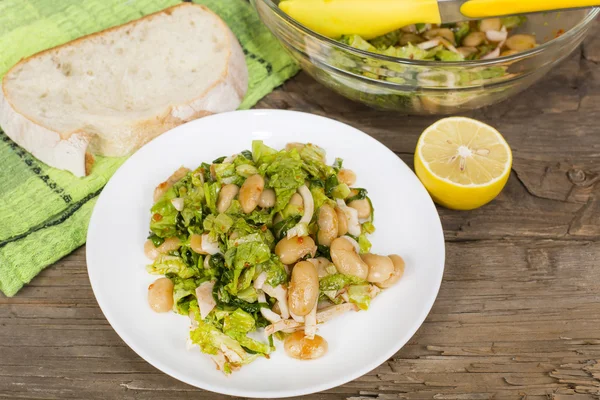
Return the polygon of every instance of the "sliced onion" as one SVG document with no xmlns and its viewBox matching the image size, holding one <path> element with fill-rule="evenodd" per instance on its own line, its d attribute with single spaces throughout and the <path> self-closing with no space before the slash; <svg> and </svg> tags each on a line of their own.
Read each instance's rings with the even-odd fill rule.
<svg viewBox="0 0 600 400">
<path fill-rule="evenodd" d="M 305 321 L 305 318 L 302 316 L 301 316 L 294 314 L 291 310 L 289 311 L 291 318 L 297 322 L 302 323 L 306 322 Z"/>
<path fill-rule="evenodd" d="M 338 206 L 346 216 L 347 220 L 348 227 L 348 231 L 351 235 L 355 236 L 359 236 L 361 233 L 361 228 L 360 224 L 358 220 L 358 213 L 356 209 L 347 206 L 345 202 L 340 199 L 336 200 Z"/>
<path fill-rule="evenodd" d="M 441 44 L 441 40 L 438 38 L 436 38 L 431 40 L 423 42 L 417 45 L 419 48 L 424 50 L 428 50 L 437 46 Z"/>
<path fill-rule="evenodd" d="M 234 160 L 239 154 L 235 153 L 237 154 L 234 154 L 224 159 L 222 163 L 232 163 Z"/>
<path fill-rule="evenodd" d="M 312 219 L 314 211 L 314 201 L 312 195 L 310 191 L 306 185 L 303 185 L 298 189 L 298 193 L 302 196 L 303 200 L 304 213 L 301 219 L 296 226 L 287 231 L 287 239 L 297 236 L 307 236 L 308 232 L 307 228 Z"/>
<path fill-rule="evenodd" d="M 305 327 L 304 331 L 306 337 L 312 340 L 314 337 L 317 331 L 317 316 L 316 318 L 317 310 L 317 304 L 316 302 L 313 308 L 309 314 L 305 316 L 304 321 L 305 319 Z"/>
<path fill-rule="evenodd" d="M 503 31 L 488 30 L 486 33 L 485 31 L 487 39 L 492 42 L 498 42 L 496 43 L 502 42 L 506 40 L 508 36 L 508 32 L 504 29 Z"/>
<path fill-rule="evenodd" d="M 254 285 L 253 285 L 255 289 L 260 290 L 262 289 L 265 282 L 266 282 L 267 276 L 265 272 L 262 272 L 254 281 Z"/>
<path fill-rule="evenodd" d="M 182 211 L 184 207 L 184 199 L 182 198 L 173 198 L 172 200 L 171 198 L 171 203 L 177 211 Z"/>
<path fill-rule="evenodd" d="M 264 307 L 260 309 L 261 313 L 265 319 L 272 323 L 276 323 L 282 320 L 280 316 L 276 313 L 269 309 L 265 307 Z"/>
<path fill-rule="evenodd" d="M 317 323 L 324 323 L 336 317 L 349 311 L 358 311 L 358 307 L 352 303 L 346 303 L 342 304 L 329 307 L 317 312 Z"/>
<path fill-rule="evenodd" d="M 442 44 L 449 50 L 457 54 L 460 54 L 456 48 L 451 42 L 444 38 L 439 37 L 441 43 Z"/>
<path fill-rule="evenodd" d="M 281 316 L 270 309 L 266 307 L 261 307 L 260 311 L 264 318 L 268 320 L 269 322 L 274 323 L 281 321 Z M 266 303 L 266 297 L 263 291 L 259 290 L 258 293 L 258 302 L 261 303 Z M 262 276 L 265 273 L 261 273 Z"/>
<path fill-rule="evenodd" d="M 265 328 L 265 332 L 268 336 L 280 331 L 291 329 L 295 329 L 304 325 L 298 322 L 291 319 L 285 319 L 273 324 L 269 325 Z"/>
<path fill-rule="evenodd" d="M 238 363 L 238 364 L 242 362 L 242 360 L 241 356 L 234 351 L 223 344 L 221 344 L 220 348 L 224 355 L 230 362 L 234 363 Z"/>
<path fill-rule="evenodd" d="M 220 249 L 217 241 L 213 241 L 210 237 L 209 234 L 204 234 L 202 235 L 201 246 L 202 250 L 206 253 L 210 255 L 212 255 L 216 254 L 220 252 Z"/>
<path fill-rule="evenodd" d="M 496 58 L 500 56 L 500 46 L 497 46 L 495 50 L 487 54 L 480 59 L 486 60 Z"/>
<path fill-rule="evenodd" d="M 224 371 L 226 360 L 224 355 L 222 351 L 217 350 L 217 354 L 213 355 L 211 353 L 210 357 L 215 363 L 217 367 L 217 370 Z"/>
<path fill-rule="evenodd" d="M 207 281 L 202 283 L 199 287 L 197 287 L 195 292 L 198 300 L 198 307 L 199 305 L 201 319 L 204 320 L 208 315 L 212 311 L 216 305 L 216 303 L 212 294 L 215 283 L 215 281 Z"/>
<path fill-rule="evenodd" d="M 284 319 L 288 319 L 290 315 L 289 310 L 287 304 L 287 290 L 282 285 L 278 285 L 278 286 L 274 288 L 267 283 L 262 284 L 262 290 L 270 296 L 275 298 L 278 302 L 281 313 L 281 317 Z"/>
</svg>

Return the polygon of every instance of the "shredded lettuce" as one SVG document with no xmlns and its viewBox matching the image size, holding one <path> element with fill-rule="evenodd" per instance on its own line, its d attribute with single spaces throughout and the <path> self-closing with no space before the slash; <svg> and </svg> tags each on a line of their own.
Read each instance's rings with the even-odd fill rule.
<svg viewBox="0 0 600 400">
<path fill-rule="evenodd" d="M 273 255 L 269 260 L 259 265 L 259 271 L 265 272 L 267 276 L 266 282 L 273 287 L 275 287 L 279 285 L 287 282 L 289 278 L 284 265 L 277 256 Z"/>
<path fill-rule="evenodd" d="M 260 164 L 259 169 L 259 173 L 268 178 L 268 187 L 273 188 L 276 194 L 276 204 L 274 208 L 275 212 L 281 211 L 288 204 L 290 199 L 299 187 L 303 185 L 307 177 L 307 173 L 303 168 L 305 164 L 296 149 L 289 151 L 282 151 L 269 156 L 270 162 Z"/>
<path fill-rule="evenodd" d="M 336 291 L 340 290 L 349 285 L 363 283 L 364 281 L 356 277 L 342 274 L 338 273 L 334 273 L 334 274 L 321 278 L 319 282 L 319 287 L 320 291 Z"/>
<path fill-rule="evenodd" d="M 195 294 L 195 290 L 203 280 L 187 278 L 189 279 L 183 279 L 178 276 L 170 276 L 170 278 L 174 284 L 173 298 L 175 311 L 183 315 L 188 315 L 191 301 L 196 300 Z"/>
<path fill-rule="evenodd" d="M 198 275 L 198 269 L 194 266 L 188 266 L 180 257 L 167 255 L 161 255 L 155 260 L 153 264 L 147 266 L 147 271 L 152 274 L 164 275 L 169 274 L 173 274 L 185 279 L 186 278 L 190 278 Z"/>
<path fill-rule="evenodd" d="M 362 233 L 358 238 L 357 242 L 358 242 L 360 249 L 360 254 L 362 254 L 369 253 L 371 249 L 372 245 L 370 241 L 368 239 L 365 233 Z"/>
<path fill-rule="evenodd" d="M 224 372 L 228 373 L 260 357 L 267 357 L 273 349 L 273 335 L 262 341 L 257 330 L 272 323 L 263 316 L 264 308 L 275 312 L 276 297 L 255 287 L 256 280 L 265 277 L 265 283 L 280 291 L 286 288 L 290 280 L 288 269 L 274 252 L 275 244 L 289 233 L 315 236 L 318 231 L 317 216 L 319 208 L 326 204 L 336 207 L 336 199 L 368 199 L 365 189 L 352 189 L 338 180 L 337 174 L 342 167 L 342 160 L 337 158 L 332 167 L 326 164 L 324 149 L 310 144 L 295 146 L 289 150 L 276 151 L 260 141 L 253 141 L 252 152 L 246 150 L 230 157 L 219 157 L 210 164 L 205 163 L 173 185 L 151 209 L 150 233 L 148 237 L 157 248 L 166 238 L 175 237 L 181 241 L 179 247 L 157 257 L 146 269 L 150 273 L 165 276 L 173 282 L 173 312 L 189 316 L 198 325 L 190 333 L 190 339 L 204 352 L 211 355 Z M 263 208 L 259 206 L 247 214 L 243 212 L 239 199 L 233 199 L 228 209 L 221 213 L 216 210 L 220 189 L 227 183 L 242 185 L 246 178 L 258 173 L 265 177 L 265 187 L 274 189 L 276 196 L 275 207 Z M 360 279 L 338 273 L 334 265 L 330 263 L 319 283 L 319 298 L 339 305 L 348 299 L 362 308 L 368 307 L 368 285 Z M 304 206 L 290 204 L 290 199 L 299 189 L 306 196 L 303 185 L 308 187 L 314 203 L 314 210 L 307 223 L 299 223 L 305 212 Z M 218 244 L 218 253 L 210 255 L 192 250 L 191 239 L 193 234 L 206 235 Z M 206 303 L 205 292 L 198 300 L 196 290 L 206 281 L 211 281 L 214 307 L 202 320 L 200 310 Z M 362 253 L 370 250 L 371 245 L 366 236 L 374 230 L 372 220 L 363 223 L 361 233 L 357 238 Z M 318 245 L 316 254 L 330 261 L 331 257 L 328 246 Z M 281 338 L 286 335 L 280 332 L 276 336 Z M 171 200 L 176 199 L 177 210 Z"/>
<path fill-rule="evenodd" d="M 223 328 L 223 332 L 230 337 L 236 340 L 243 347 L 255 353 L 267 354 L 271 351 L 269 345 L 247 337 L 247 334 L 255 330 L 255 320 L 252 315 L 238 308 L 235 311 L 224 318 Z"/>
<path fill-rule="evenodd" d="M 255 163 L 259 164 L 265 162 L 266 157 L 273 155 L 278 152 L 276 150 L 266 145 L 260 140 L 254 140 L 252 143 L 252 157 Z"/>
<path fill-rule="evenodd" d="M 176 236 L 178 232 L 176 225 L 178 212 L 170 201 L 177 196 L 173 187 L 171 187 L 155 205 L 151 209 L 150 230 L 156 235 L 162 238 Z"/>
<path fill-rule="evenodd" d="M 347 291 L 350 302 L 355 304 L 362 310 L 367 310 L 370 304 L 371 298 L 369 294 L 370 285 L 366 284 L 362 284 L 360 285 L 353 285 L 349 286 Z"/>
<path fill-rule="evenodd" d="M 207 206 L 213 214 L 217 214 L 216 207 L 216 203 L 218 199 L 218 195 L 221 187 L 221 184 L 217 182 L 211 183 L 206 182 L 204 185 L 204 190 L 206 202 Z"/>
</svg>

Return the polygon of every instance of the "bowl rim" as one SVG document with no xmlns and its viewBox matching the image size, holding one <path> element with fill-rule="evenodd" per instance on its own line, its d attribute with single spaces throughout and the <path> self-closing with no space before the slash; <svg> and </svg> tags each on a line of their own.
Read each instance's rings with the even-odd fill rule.
<svg viewBox="0 0 600 400">
<path fill-rule="evenodd" d="M 252 0 L 255 1 L 262 1 L 274 12 L 281 18 L 296 28 L 318 40 L 332 46 L 340 48 L 355 55 L 362 57 L 367 57 L 385 62 L 390 62 L 406 64 L 414 66 L 434 67 L 451 66 L 459 67 L 490 66 L 508 61 L 513 61 L 545 52 L 547 49 L 563 42 L 582 31 L 586 27 L 600 14 L 600 7 L 592 7 L 585 17 L 571 29 L 561 35 L 550 40 L 538 46 L 533 49 L 520 52 L 514 55 L 499 57 L 493 59 L 485 60 L 447 61 L 437 61 L 415 60 L 389 56 L 371 52 L 355 48 L 325 36 L 314 31 L 303 25 L 285 13 L 271 0 Z"/>
</svg>

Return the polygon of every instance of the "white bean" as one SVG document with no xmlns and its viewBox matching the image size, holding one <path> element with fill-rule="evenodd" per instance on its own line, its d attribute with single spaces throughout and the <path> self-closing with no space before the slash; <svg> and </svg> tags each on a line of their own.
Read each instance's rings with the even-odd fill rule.
<svg viewBox="0 0 600 400">
<path fill-rule="evenodd" d="M 484 32 L 470 32 L 463 40 L 462 45 L 466 47 L 475 47 L 475 48 L 482 44 L 486 39 L 486 36 Z"/>
<path fill-rule="evenodd" d="M 360 219 L 366 219 L 370 217 L 371 211 L 371 207 L 368 199 L 364 198 L 366 199 L 355 200 L 349 203 L 348 206 L 357 210 L 359 220 Z"/>
<path fill-rule="evenodd" d="M 367 279 L 367 281 L 374 283 L 380 283 L 390 279 L 394 272 L 394 265 L 392 261 L 389 257 L 372 254 L 364 254 L 360 256 L 364 262 L 368 265 L 369 269 L 369 273 Z"/>
<path fill-rule="evenodd" d="M 360 257 L 356 251 L 354 245 L 344 237 L 340 237 L 331 242 L 330 253 L 333 262 L 339 272 L 345 275 L 353 276 L 366 281 L 369 271 L 369 267 Z"/>
<path fill-rule="evenodd" d="M 338 237 L 346 235 L 347 232 L 348 234 L 348 222 L 346 214 L 345 214 L 341 208 L 337 207 L 335 207 L 335 211 L 337 216 L 338 222 Z"/>
<path fill-rule="evenodd" d="M 481 20 L 479 26 L 479 30 L 483 32 L 492 31 L 500 31 L 502 27 L 502 23 L 500 18 L 488 18 L 490 19 L 485 19 Z"/>
<path fill-rule="evenodd" d="M 175 237 L 171 237 L 166 239 L 165 239 L 163 243 L 157 247 L 155 247 L 153 242 L 149 239 L 145 242 L 144 246 L 144 250 L 145 254 L 149 259 L 153 260 L 157 258 L 161 254 L 165 254 L 171 251 L 177 250 L 181 245 L 179 238 Z"/>
<path fill-rule="evenodd" d="M 301 258 L 309 254 L 313 257 L 315 255 L 317 248 L 313 239 L 309 236 L 301 237 L 295 236 L 290 238 L 285 237 L 278 242 L 275 248 L 275 253 L 280 259 L 283 264 L 291 265 L 297 262 Z"/>
<path fill-rule="evenodd" d="M 303 360 L 316 359 L 321 357 L 326 354 L 328 347 L 327 341 L 319 335 L 315 335 L 313 339 L 310 339 L 306 337 L 303 331 L 296 331 L 287 337 L 284 342 L 284 349 L 287 355 L 293 358 Z"/>
<path fill-rule="evenodd" d="M 263 177 L 259 174 L 255 174 L 246 179 L 239 191 L 239 201 L 243 211 L 247 214 L 251 213 L 258 205 L 259 200 L 261 195 L 263 191 L 265 182 Z"/>
<path fill-rule="evenodd" d="M 181 167 L 173 173 L 167 180 L 158 185 L 155 189 L 153 197 L 155 204 L 173 185 L 184 177 L 190 170 L 184 167 Z"/>
<path fill-rule="evenodd" d="M 319 245 L 329 246 L 334 239 L 338 237 L 338 233 L 339 229 L 338 224 L 338 217 L 333 207 L 332 208 L 329 204 L 325 204 L 320 207 L 317 221 L 319 229 L 317 236 Z"/>
<path fill-rule="evenodd" d="M 394 272 L 390 278 L 382 282 L 377 283 L 375 284 L 381 288 L 387 288 L 393 285 L 401 279 L 404 273 L 405 267 L 405 263 L 401 256 L 395 255 L 389 255 L 389 257 L 393 263 L 394 267 Z"/>
<path fill-rule="evenodd" d="M 262 208 L 271 208 L 275 206 L 276 202 L 276 195 L 274 190 L 272 189 L 265 189 L 262 193 L 259 198 L 258 205 Z"/>
<path fill-rule="evenodd" d="M 338 173 L 337 177 L 340 183 L 343 183 L 349 186 L 353 186 L 356 181 L 356 175 L 352 170 L 348 169 L 341 169 Z"/>
<path fill-rule="evenodd" d="M 148 303 L 153 310 L 160 313 L 167 312 L 171 310 L 173 306 L 173 289 L 174 285 L 170 279 L 164 277 L 158 279 L 148 287 Z"/>
<path fill-rule="evenodd" d="M 523 51 L 535 48 L 536 46 L 536 40 L 534 36 L 525 34 L 516 34 L 508 38 L 506 42 L 506 46 L 511 50 L 519 51 Z"/>
<path fill-rule="evenodd" d="M 225 184 L 221 189 L 218 196 L 217 206 L 217 210 L 219 213 L 223 213 L 227 211 L 231 205 L 232 202 L 240 190 L 238 186 L 234 184 Z"/>
<path fill-rule="evenodd" d="M 315 267 L 311 262 L 305 261 L 300 261 L 293 267 L 288 292 L 288 305 L 291 313 L 301 316 L 305 316 L 311 312 L 317 302 L 319 294 L 319 280 L 317 271 Z"/>
</svg>

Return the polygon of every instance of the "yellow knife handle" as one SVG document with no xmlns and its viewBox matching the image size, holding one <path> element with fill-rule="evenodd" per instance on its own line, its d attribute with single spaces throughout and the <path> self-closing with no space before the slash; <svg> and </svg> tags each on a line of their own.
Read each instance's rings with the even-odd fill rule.
<svg viewBox="0 0 600 400">
<path fill-rule="evenodd" d="M 468 18 L 482 18 L 507 15 L 558 10 L 564 9 L 600 6 L 600 0 L 469 0 L 461 5 L 461 13 Z"/>
<path fill-rule="evenodd" d="M 310 29 L 328 37 L 337 38 L 345 34 L 357 34 L 366 39 L 371 39 L 411 24 L 422 23 L 441 24 L 441 18 L 438 4 L 438 0 L 284 0 L 279 3 L 279 7 L 290 16 Z"/>
</svg>

